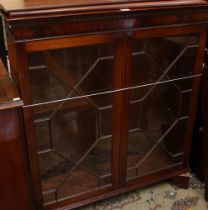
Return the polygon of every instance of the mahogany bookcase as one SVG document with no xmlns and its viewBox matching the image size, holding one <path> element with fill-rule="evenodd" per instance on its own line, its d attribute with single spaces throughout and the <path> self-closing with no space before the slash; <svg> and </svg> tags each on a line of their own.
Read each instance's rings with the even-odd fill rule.
<svg viewBox="0 0 208 210">
<path fill-rule="evenodd" d="M 206 1 L 200 0 L 144 1 L 110 0 L 72 0 L 56 1 L 14 0 L 10 1 L 0 0 L 1 8 L 6 36 L 6 50 L 2 50 L 2 54 L 8 50 L 9 70 L 23 103 L 20 108 L 22 115 L 23 125 L 19 128 L 24 137 L 19 137 L 18 141 L 25 145 L 25 149 L 14 151 L 16 155 L 21 154 L 25 160 L 25 164 L 18 173 L 26 176 L 24 185 L 28 193 L 27 197 L 22 196 L 23 202 L 29 201 L 30 209 L 71 209 L 164 180 L 171 178 L 178 180 L 179 184 L 184 185 L 183 175 L 189 171 L 188 163 L 202 68 L 207 31 L 208 5 Z M 10 209 L 17 209 L 13 203 Z M 7 120 L 11 119 L 8 114 Z M 11 198 L 7 197 L 9 203 Z"/>
</svg>

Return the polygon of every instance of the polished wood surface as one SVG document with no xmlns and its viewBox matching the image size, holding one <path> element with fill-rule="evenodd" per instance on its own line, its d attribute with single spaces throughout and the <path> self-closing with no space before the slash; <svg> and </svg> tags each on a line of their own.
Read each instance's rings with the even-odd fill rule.
<svg viewBox="0 0 208 210">
<path fill-rule="evenodd" d="M 4 0 L 0 0 L 0 3 L 3 9 L 7 12 L 12 12 L 20 10 L 25 10 L 25 11 L 29 10 L 56 9 L 58 12 L 58 9 L 62 10 L 66 8 L 75 7 L 75 8 L 93 6 L 99 6 L 101 5 L 105 7 L 102 9 L 111 8 L 112 8 L 115 4 L 118 9 L 123 5 L 129 5 L 131 9 L 132 5 L 133 6 L 135 7 L 139 2 L 143 7 L 151 5 L 160 6 L 178 5 L 203 4 L 207 1 L 203 0 L 164 0 L 160 1 L 156 0 L 99 0 L 101 1 L 95 0 L 65 0 L 61 1 L 55 0 L 47 0 L 43 1 L 39 0 L 12 0 L 8 1 Z"/>
<path fill-rule="evenodd" d="M 3 63 L 0 59 L 0 110 L 1 110 L 18 107 L 22 105 L 23 105 L 22 101 L 19 96 L 18 92 L 14 84 L 14 83 L 9 76 L 9 75 L 3 64 Z"/>
<path fill-rule="evenodd" d="M 8 74 L 0 59 L 0 126 L 0 155 L 1 161 L 0 165 L 1 169 L 0 178 L 0 192 L 1 196 L 0 203 L 0 208 L 2 209 L 15 210 L 19 209 L 24 210 L 33 210 L 32 195 L 30 189 L 30 181 L 27 160 L 26 160 L 24 132 L 22 112 L 21 110 L 22 102 L 16 89 L 13 82 Z"/>
<path fill-rule="evenodd" d="M 15 210 L 19 209 L 24 210 L 33 210 L 32 195 L 30 189 L 29 173 L 25 156 L 24 133 L 22 118 L 21 110 L 16 108 L 11 108 L 13 109 L 0 110 L 0 137 L 0 155 L 1 161 L 0 165 L 1 169 L 0 178 L 0 192 L 1 196 L 0 203 L 0 208 L 2 209 Z"/>
<path fill-rule="evenodd" d="M 29 16 L 34 15 L 32 16 L 42 15 L 46 16 L 50 14 L 62 14 L 67 12 L 72 13 L 76 12 L 77 13 L 87 12 L 88 13 L 95 13 L 95 11 L 99 11 L 103 14 L 103 11 L 116 11 L 143 10 L 159 8 L 167 8 L 165 9 L 183 6 L 198 6 L 207 4 L 206 0 L 165 0 L 161 1 L 139 0 L 100 0 L 102 1 L 94 0 L 66 0 L 62 1 L 54 0 L 41 1 L 33 0 L 11 0 L 13 1 L 0 0 L 1 9 L 2 9 L 4 13 L 8 14 L 11 18 L 13 16 L 20 17 Z"/>
</svg>

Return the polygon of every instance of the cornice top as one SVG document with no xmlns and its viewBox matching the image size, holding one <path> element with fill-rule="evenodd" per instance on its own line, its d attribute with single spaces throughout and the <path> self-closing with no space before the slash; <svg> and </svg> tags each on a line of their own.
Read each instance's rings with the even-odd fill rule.
<svg viewBox="0 0 208 210">
<path fill-rule="evenodd" d="M 66 14 L 94 14 L 98 13 L 100 14 L 108 12 L 117 12 L 136 11 L 140 10 L 142 11 L 146 10 L 169 9 L 179 7 L 208 6 L 208 1 L 204 0 L 151 0 L 61 0 L 63 1 L 57 0 L 0 0 L 0 8 L 4 16 L 9 20 L 29 19 L 44 18 L 58 16 Z"/>
</svg>

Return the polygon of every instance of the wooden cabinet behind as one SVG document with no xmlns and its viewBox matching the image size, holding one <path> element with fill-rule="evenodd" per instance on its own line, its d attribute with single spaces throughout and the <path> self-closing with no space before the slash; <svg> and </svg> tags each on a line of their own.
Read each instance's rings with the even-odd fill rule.
<svg viewBox="0 0 208 210">
<path fill-rule="evenodd" d="M 22 103 L 14 85 L 0 58 L 0 157 L 1 161 L 0 165 L 1 169 L 0 178 L 0 192 L 1 196 L 0 201 L 0 209 L 5 210 L 33 210 L 34 204 L 33 206 L 32 194 L 30 188 L 31 186 L 29 174 L 30 174 L 27 159 L 25 143 L 25 134 L 24 130 L 22 110 L 21 111 Z"/>
</svg>

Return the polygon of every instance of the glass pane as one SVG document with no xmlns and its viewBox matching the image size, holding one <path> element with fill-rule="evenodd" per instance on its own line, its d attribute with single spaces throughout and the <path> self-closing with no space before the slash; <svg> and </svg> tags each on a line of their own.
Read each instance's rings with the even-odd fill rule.
<svg viewBox="0 0 208 210">
<path fill-rule="evenodd" d="M 37 145 L 37 150 L 39 161 L 42 187 L 44 202 L 53 202 L 90 191 L 98 189 L 102 187 L 106 187 L 112 184 L 112 173 L 111 169 L 112 155 L 113 100 L 113 94 L 89 95 L 92 94 L 113 90 L 114 54 L 114 44 L 102 44 L 89 46 L 62 49 L 33 53 L 29 55 L 29 72 L 31 83 L 31 93 L 32 103 L 50 102 L 33 107 L 34 116 L 35 134 Z M 70 98 L 69 100 L 56 101 L 56 100 Z"/>
<path fill-rule="evenodd" d="M 184 145 L 184 141 L 189 112 L 189 105 L 192 92 L 192 85 L 195 67 L 196 56 L 198 49 L 198 35 L 194 35 L 165 37 L 152 38 L 133 41 L 131 85 L 135 87 L 130 90 L 129 115 L 129 130 L 127 168 L 127 180 L 153 173 L 182 163 Z"/>
<path fill-rule="evenodd" d="M 53 50 L 35 53 L 30 54 L 29 59 L 29 70 L 30 74 L 31 86 L 32 102 L 37 103 L 60 99 L 62 99 L 66 97 L 70 97 L 74 95 L 83 95 L 105 91 L 112 90 L 113 86 L 114 51 L 114 44 L 102 44 L 100 45 L 96 45 Z"/>
<path fill-rule="evenodd" d="M 184 144 L 184 137 L 187 125 L 189 105 L 191 90 L 186 91 L 184 90 L 178 90 L 176 86 L 171 82 L 163 83 L 152 86 L 148 89 L 144 88 L 138 88 L 131 91 L 129 122 L 128 150 L 127 165 L 127 180 L 131 179 L 149 174 L 161 170 L 177 165 L 182 163 Z M 146 96 L 142 98 L 140 97 L 141 93 Z"/>
<path fill-rule="evenodd" d="M 80 97 L 57 103 L 49 106 L 45 105 L 34 109 L 34 121 L 36 134 L 42 186 L 45 202 L 50 202 L 94 190 L 111 185 L 112 181 L 112 173 L 111 169 L 112 155 L 112 132 L 113 110 L 113 94 L 104 94 L 97 97 Z M 112 104 L 106 106 L 106 102 L 105 98 L 107 98 L 108 104 Z M 105 102 L 102 106 L 101 101 Z M 102 99 L 97 103 L 98 99 Z M 49 108 L 53 109 L 49 112 Z"/>
<path fill-rule="evenodd" d="M 188 76 L 193 75 L 194 71 L 195 63 L 195 59 L 198 48 L 198 37 L 199 36 L 195 35 L 187 36 L 163 37 L 140 40 L 134 40 L 133 45 L 132 62 L 133 60 L 132 69 L 132 85 L 140 85 L 153 82 L 166 80 L 173 79 L 180 77 Z"/>
</svg>

